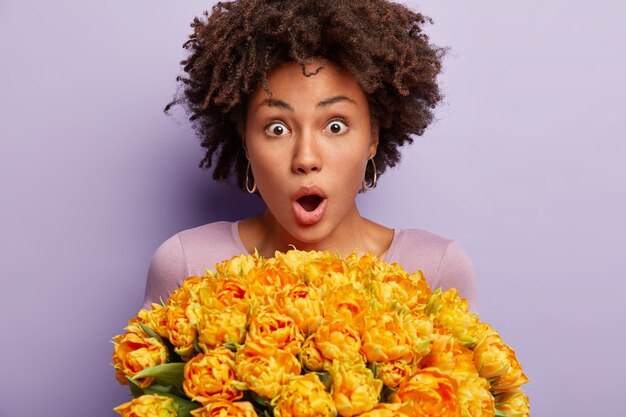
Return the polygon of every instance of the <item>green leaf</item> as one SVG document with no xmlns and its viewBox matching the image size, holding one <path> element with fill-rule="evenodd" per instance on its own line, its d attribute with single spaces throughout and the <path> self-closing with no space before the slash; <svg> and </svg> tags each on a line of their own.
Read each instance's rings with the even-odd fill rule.
<svg viewBox="0 0 626 417">
<path fill-rule="evenodd" d="M 202 353 L 202 350 L 199 345 L 199 337 L 198 333 L 195 334 L 193 345 L 194 345 L 194 349 L 196 352 L 197 353 Z"/>
<path fill-rule="evenodd" d="M 156 339 L 160 342 L 163 343 L 163 341 L 161 337 L 153 330 L 142 322 L 138 321 L 139 324 L 143 331 L 149 336 Z"/>
<path fill-rule="evenodd" d="M 327 391 L 329 391 L 332 384 L 332 378 L 329 372 L 313 372 L 316 374 L 320 381 L 324 386 Z"/>
<path fill-rule="evenodd" d="M 145 394 L 143 390 L 135 380 L 128 376 L 126 376 L 127 381 L 128 379 L 130 391 L 134 398 L 137 398 Z"/>
<path fill-rule="evenodd" d="M 136 379 L 150 377 L 154 377 L 157 384 L 168 386 L 174 386 L 182 389 L 182 386 L 184 378 L 184 374 L 183 374 L 185 363 L 179 362 L 174 363 L 169 363 L 147 368 L 136 374 L 132 379 Z"/>
<path fill-rule="evenodd" d="M 385 386 L 384 385 L 380 395 L 380 402 L 385 403 L 391 403 L 393 398 L 396 393 L 398 389 L 397 387 L 395 388 Z"/>
<path fill-rule="evenodd" d="M 374 378 L 378 377 L 377 376 L 377 366 L 376 362 L 370 362 L 367 367 L 371 370 Z"/>
<path fill-rule="evenodd" d="M 234 353 L 236 353 L 239 347 L 236 343 L 231 342 L 227 342 L 222 345 Z"/>
</svg>

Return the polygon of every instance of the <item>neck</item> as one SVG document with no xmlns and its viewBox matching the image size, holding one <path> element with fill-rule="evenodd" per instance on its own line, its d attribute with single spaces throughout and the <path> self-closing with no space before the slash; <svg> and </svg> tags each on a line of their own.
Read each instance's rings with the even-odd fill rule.
<svg viewBox="0 0 626 417">
<path fill-rule="evenodd" d="M 381 245 L 380 232 L 382 227 L 362 217 L 355 206 L 349 216 L 341 222 L 336 229 L 321 239 L 309 241 L 297 239 L 281 226 L 269 210 L 262 215 L 249 221 L 254 222 L 255 232 L 248 235 L 246 248 L 252 251 L 256 248 L 261 256 L 273 258 L 275 251 L 286 252 L 294 247 L 300 250 L 317 250 L 322 251 L 327 250 L 345 257 L 356 250 L 359 255 L 369 252 L 382 257 L 390 242 L 389 232 Z M 393 232 L 386 228 L 393 236 Z"/>
</svg>

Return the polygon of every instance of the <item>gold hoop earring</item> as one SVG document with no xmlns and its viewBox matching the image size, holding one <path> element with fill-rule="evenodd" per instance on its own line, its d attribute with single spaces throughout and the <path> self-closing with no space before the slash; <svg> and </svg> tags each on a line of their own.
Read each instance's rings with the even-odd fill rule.
<svg viewBox="0 0 626 417">
<path fill-rule="evenodd" d="M 375 163 L 373 157 L 367 160 L 369 161 L 367 162 L 371 161 L 373 168 L 373 178 L 369 183 L 366 181 L 367 173 L 367 169 L 366 167 L 366 172 L 363 180 L 362 181 L 362 186 L 364 191 L 368 191 L 376 187 L 377 181 L 377 171 Z"/>
<path fill-rule="evenodd" d="M 249 160 L 246 168 L 245 187 L 247 192 L 251 194 L 255 193 L 257 189 L 256 183 L 253 177 L 253 185 L 251 189 L 249 186 L 249 176 L 251 166 Z"/>
</svg>

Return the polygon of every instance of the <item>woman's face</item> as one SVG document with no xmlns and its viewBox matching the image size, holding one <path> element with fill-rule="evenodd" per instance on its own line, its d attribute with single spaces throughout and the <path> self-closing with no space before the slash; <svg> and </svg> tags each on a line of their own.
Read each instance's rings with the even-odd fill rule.
<svg viewBox="0 0 626 417">
<path fill-rule="evenodd" d="M 300 242 L 315 243 L 331 237 L 350 221 L 360 217 L 356 208 L 355 198 L 364 176 L 367 160 L 375 154 L 379 133 L 372 131 L 367 97 L 352 74 L 329 63 L 316 60 L 307 67 L 307 73 L 315 72 L 316 68 L 323 67 L 317 74 L 308 77 L 303 75 L 301 66 L 294 62 L 281 65 L 267 76 L 267 91 L 261 87 L 251 94 L 248 104 L 245 131 L 245 142 L 252 171 L 257 187 L 271 214 L 288 234 Z"/>
</svg>

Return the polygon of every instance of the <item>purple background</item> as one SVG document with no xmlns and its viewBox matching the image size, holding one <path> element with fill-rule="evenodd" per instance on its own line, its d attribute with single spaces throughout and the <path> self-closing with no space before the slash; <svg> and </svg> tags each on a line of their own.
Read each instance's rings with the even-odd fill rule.
<svg viewBox="0 0 626 417">
<path fill-rule="evenodd" d="M 527 386 L 534 416 L 582 417 L 614 414 L 621 406 L 626 368 L 624 358 L 626 195 L 624 160 L 626 156 L 624 18 L 626 8 L 621 1 L 586 2 L 529 0 L 524 2 L 431 0 L 418 3 L 437 23 L 429 30 L 435 42 L 452 47 L 442 80 L 447 102 L 438 112 L 439 121 L 405 153 L 402 165 L 383 176 L 377 189 L 359 200 L 363 213 L 391 227 L 419 227 L 459 240 L 474 259 L 477 268 L 480 318 L 493 324 L 517 353 L 531 382 Z M 210 6 L 205 1 L 38 1 L 0 0 L 0 236 L 2 289 L 0 293 L 0 416 L 112 416 L 111 408 L 127 399 L 127 388 L 118 386 L 109 363 L 112 347 L 109 341 L 139 309 L 150 255 L 163 240 L 179 230 L 219 219 L 232 219 L 258 212 L 262 206 L 243 194 L 212 182 L 209 175 L 196 168 L 202 153 L 182 113 L 170 119 L 160 112 L 176 89 L 174 81 L 191 19 Z"/>
</svg>

